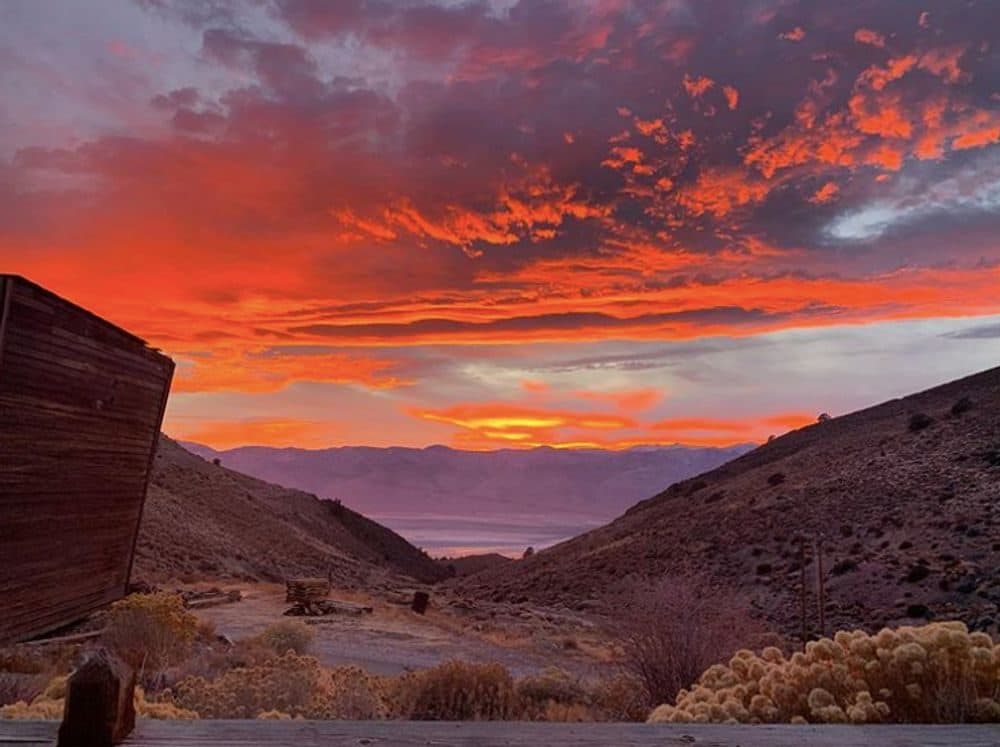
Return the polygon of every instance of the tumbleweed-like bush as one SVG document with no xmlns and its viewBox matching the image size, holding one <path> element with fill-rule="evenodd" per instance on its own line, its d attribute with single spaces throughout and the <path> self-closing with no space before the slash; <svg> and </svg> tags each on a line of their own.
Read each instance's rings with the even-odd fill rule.
<svg viewBox="0 0 1000 747">
<path fill-rule="evenodd" d="M 764 636 L 762 627 L 746 613 L 747 601 L 742 597 L 714 583 L 706 577 L 667 577 L 655 583 L 636 586 L 618 610 L 615 619 L 615 630 L 621 650 L 623 667 L 642 683 L 646 696 L 646 709 L 673 699 L 680 689 L 688 685 L 713 664 L 725 661 L 743 646 L 756 644 Z"/>
<path fill-rule="evenodd" d="M 940 622 L 923 626 L 884 629 L 874 636 L 862 631 L 839 631 L 833 639 L 826 638 L 807 644 L 806 650 L 786 658 L 778 648 L 766 648 L 758 655 L 745 649 L 736 653 L 728 664 L 709 667 L 692 688 L 679 691 L 674 705 L 661 705 L 649 716 L 651 722 L 666 722 L 919 723 L 1000 722 L 1000 647 L 985 633 L 970 633 L 962 622 Z"/>
</svg>

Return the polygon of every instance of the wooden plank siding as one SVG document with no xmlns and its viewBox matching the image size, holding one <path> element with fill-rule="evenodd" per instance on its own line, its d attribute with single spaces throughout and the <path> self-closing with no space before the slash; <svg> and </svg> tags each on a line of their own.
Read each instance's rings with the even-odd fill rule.
<svg viewBox="0 0 1000 747">
<path fill-rule="evenodd" d="M 0 644 L 26 639 L 67 624 L 122 596 L 127 588 L 146 493 L 174 367 L 173 361 L 133 335 L 19 276 L 0 275 L 0 560 Z"/>
<path fill-rule="evenodd" d="M 501 722 L 307 721 L 139 721 L 134 733 L 122 744 L 134 747 L 348 747 L 371 744 L 380 747 L 414 747 L 419 744 L 446 747 L 674 747 L 996 747 L 1000 742 L 1000 725 L 705 725 L 604 723 L 588 724 Z M 0 745 L 54 745 L 58 722 L 0 722 Z"/>
</svg>

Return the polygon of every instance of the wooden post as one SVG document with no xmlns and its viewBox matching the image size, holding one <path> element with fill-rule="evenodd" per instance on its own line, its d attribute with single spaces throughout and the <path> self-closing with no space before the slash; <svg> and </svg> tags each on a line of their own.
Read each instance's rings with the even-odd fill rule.
<svg viewBox="0 0 1000 747">
<path fill-rule="evenodd" d="M 135 672 L 107 649 L 98 649 L 68 679 L 63 721 L 59 728 L 57 747 L 111 747 L 122 742 L 134 730 L 136 717 L 134 706 Z"/>
<path fill-rule="evenodd" d="M 411 609 L 419 614 L 425 614 L 428 606 L 430 597 L 428 593 L 424 591 L 418 591 L 414 593 L 413 602 L 412 600 Z"/>
</svg>

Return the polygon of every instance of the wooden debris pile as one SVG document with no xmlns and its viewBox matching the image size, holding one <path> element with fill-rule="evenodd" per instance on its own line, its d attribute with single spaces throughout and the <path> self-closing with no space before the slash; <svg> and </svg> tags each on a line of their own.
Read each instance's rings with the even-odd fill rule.
<svg viewBox="0 0 1000 747">
<path fill-rule="evenodd" d="M 344 601 L 328 599 L 323 599 L 315 601 L 295 604 L 283 614 L 290 616 L 312 618 L 323 617 L 333 615 L 350 615 L 357 616 L 373 613 L 373 607 Z M 307 619 L 306 622 L 314 622 Z"/>
<path fill-rule="evenodd" d="M 187 609 L 197 609 L 242 601 L 242 592 L 237 589 L 227 591 L 214 587 L 209 589 L 199 590 L 183 590 L 179 592 Z"/>
<path fill-rule="evenodd" d="M 300 604 L 306 604 L 325 599 L 330 594 L 330 581 L 325 578 L 295 578 L 286 581 L 286 602 Z"/>
<path fill-rule="evenodd" d="M 286 580 L 286 601 L 294 605 L 283 614 L 287 616 L 307 617 L 311 618 L 338 614 L 359 615 L 372 613 L 372 607 L 327 598 L 330 592 L 330 583 L 328 579 L 322 578 L 299 578 Z"/>
</svg>

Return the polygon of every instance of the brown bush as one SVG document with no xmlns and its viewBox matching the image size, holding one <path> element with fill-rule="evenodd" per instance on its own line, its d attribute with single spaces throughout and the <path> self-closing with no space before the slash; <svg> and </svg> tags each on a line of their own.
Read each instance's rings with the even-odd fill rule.
<svg viewBox="0 0 1000 747">
<path fill-rule="evenodd" d="M 431 669 L 425 670 L 403 680 L 403 687 L 399 693 L 403 702 L 409 704 L 409 718 L 416 720 L 502 720 L 512 718 L 517 712 L 517 700 L 513 678 L 505 668 L 498 664 L 475 664 L 458 661 L 451 661 Z"/>
<path fill-rule="evenodd" d="M 624 668 L 642 683 L 648 705 L 671 701 L 680 689 L 692 683 L 712 664 L 725 660 L 741 647 L 754 644 L 764 630 L 745 613 L 746 600 L 722 589 L 705 578 L 665 578 L 657 583 L 635 587 L 621 606 L 614 624 L 622 650 Z"/>
</svg>

